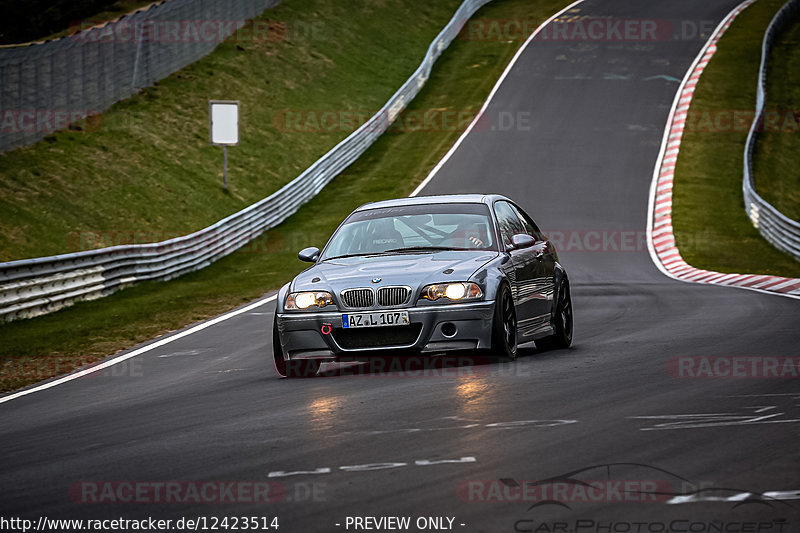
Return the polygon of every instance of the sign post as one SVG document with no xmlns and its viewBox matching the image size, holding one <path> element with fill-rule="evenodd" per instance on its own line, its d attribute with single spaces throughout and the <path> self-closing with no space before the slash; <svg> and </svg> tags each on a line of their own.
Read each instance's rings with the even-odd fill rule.
<svg viewBox="0 0 800 533">
<path fill-rule="evenodd" d="M 227 147 L 239 144 L 239 101 L 215 100 L 209 100 L 209 137 L 211 145 L 223 146 L 223 185 L 225 190 L 228 191 L 228 179 L 227 175 L 228 157 Z"/>
</svg>

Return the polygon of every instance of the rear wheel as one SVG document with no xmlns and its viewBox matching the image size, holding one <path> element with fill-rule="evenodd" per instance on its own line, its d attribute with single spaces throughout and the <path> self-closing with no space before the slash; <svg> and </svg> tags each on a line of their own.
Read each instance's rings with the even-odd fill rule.
<svg viewBox="0 0 800 533">
<path fill-rule="evenodd" d="M 569 283 L 566 277 L 562 277 L 558 289 L 554 313 L 552 321 L 554 333 L 550 336 L 537 340 L 536 343 L 538 348 L 546 350 L 553 349 L 562 349 L 567 348 L 571 345 L 573 332 L 573 316 L 571 298 Z"/>
<path fill-rule="evenodd" d="M 321 364 L 317 360 L 298 359 L 285 361 L 278 332 L 277 321 L 277 313 L 273 324 L 273 346 L 274 368 L 277 375 L 284 378 L 295 378 L 314 377 L 317 373 Z"/>
<path fill-rule="evenodd" d="M 504 283 L 498 291 L 493 322 L 492 355 L 501 360 L 514 360 L 517 356 L 517 322 L 515 308 L 510 288 Z"/>
</svg>

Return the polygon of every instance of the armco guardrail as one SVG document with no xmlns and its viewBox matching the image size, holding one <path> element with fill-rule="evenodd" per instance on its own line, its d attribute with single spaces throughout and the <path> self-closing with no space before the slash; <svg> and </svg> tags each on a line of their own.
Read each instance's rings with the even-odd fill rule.
<svg viewBox="0 0 800 533">
<path fill-rule="evenodd" d="M 241 247 L 265 230 L 276 225 L 295 212 L 304 203 L 312 198 L 339 173 L 353 162 L 385 131 L 395 118 L 417 94 L 428 78 L 434 62 L 457 35 L 464 23 L 482 6 L 492 0 L 465 0 L 450 21 L 430 45 L 422 63 L 414 73 L 378 112 L 295 179 L 270 196 L 200 231 L 181 237 L 157 243 L 119 246 L 55 256 L 0 263 L 0 320 L 6 321 L 48 313 L 79 300 L 97 298 L 139 281 L 148 280 L 166 280 L 203 267 Z"/>
<path fill-rule="evenodd" d="M 246 21 L 278 3 L 278 0 L 170 0 L 122 17 L 116 21 L 83 30 L 73 35 L 41 43 L 0 48 L 0 114 L 3 126 L 0 130 L 0 152 L 34 143 L 56 130 L 100 112 L 202 57 L 244 25 Z M 267 33 L 266 27 L 255 27 L 249 30 L 251 38 Z"/>
<path fill-rule="evenodd" d="M 762 57 L 757 90 L 756 115 L 748 134 L 744 156 L 744 169 L 743 190 L 746 211 L 751 221 L 764 238 L 780 249 L 800 260 L 800 223 L 787 217 L 766 201 L 756 192 L 755 188 L 752 164 L 752 156 L 759 130 L 763 124 L 765 111 L 766 83 L 768 56 L 776 35 L 800 13 L 800 0 L 788 0 L 774 17 L 765 33 L 762 45 Z"/>
</svg>

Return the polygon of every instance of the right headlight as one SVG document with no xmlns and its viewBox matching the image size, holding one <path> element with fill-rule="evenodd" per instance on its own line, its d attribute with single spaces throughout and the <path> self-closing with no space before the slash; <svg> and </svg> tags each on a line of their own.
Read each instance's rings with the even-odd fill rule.
<svg viewBox="0 0 800 533">
<path fill-rule="evenodd" d="M 441 283 L 428 285 L 424 287 L 421 293 L 421 298 L 431 301 L 435 301 L 441 299 L 447 299 L 451 301 L 460 301 L 481 298 L 483 295 L 482 291 L 477 284 L 470 282 L 455 282 L 453 283 Z"/>
</svg>

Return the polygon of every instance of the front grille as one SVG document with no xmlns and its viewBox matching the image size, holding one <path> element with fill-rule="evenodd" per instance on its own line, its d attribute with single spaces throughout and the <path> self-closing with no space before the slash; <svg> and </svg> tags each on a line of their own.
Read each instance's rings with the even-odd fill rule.
<svg viewBox="0 0 800 533">
<path fill-rule="evenodd" d="M 363 308 L 372 307 L 374 304 L 374 292 L 369 288 L 362 288 L 358 289 L 349 289 L 342 291 L 341 296 L 344 303 L 347 307 L 354 308 Z"/>
<path fill-rule="evenodd" d="M 413 345 L 419 336 L 422 327 L 421 323 L 413 323 L 407 326 L 400 326 L 357 328 L 334 328 L 332 334 L 338 345 L 345 349 L 355 349 L 381 347 L 394 347 Z"/>
<path fill-rule="evenodd" d="M 411 290 L 407 287 L 383 287 L 378 290 L 377 300 L 380 306 L 395 306 L 404 304 L 407 300 Z"/>
</svg>

